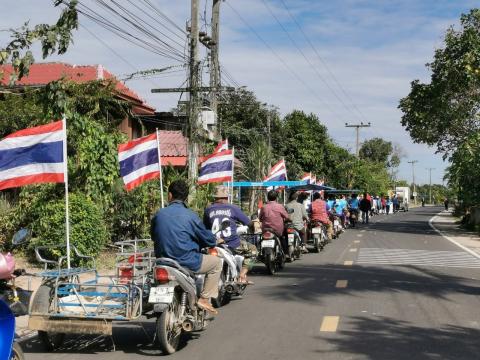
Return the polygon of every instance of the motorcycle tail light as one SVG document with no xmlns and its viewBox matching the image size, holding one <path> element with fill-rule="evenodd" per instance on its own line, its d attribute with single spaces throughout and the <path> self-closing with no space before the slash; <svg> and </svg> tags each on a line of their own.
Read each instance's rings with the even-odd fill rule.
<svg viewBox="0 0 480 360">
<path fill-rule="evenodd" d="M 136 255 L 132 255 L 128 258 L 128 262 L 131 264 L 133 264 L 135 262 L 142 262 L 143 258 L 142 260 L 142 255 L 140 254 L 134 254 Z"/>
<path fill-rule="evenodd" d="M 210 248 L 209 247 L 208 252 L 209 255 L 218 256 L 218 250 L 215 248 Z"/>
<path fill-rule="evenodd" d="M 120 283 L 123 284 L 127 283 L 132 279 L 133 275 L 133 269 L 128 267 L 121 267 L 123 268 L 119 268 L 119 271 Z"/>
<path fill-rule="evenodd" d="M 295 231 L 293 228 L 288 228 L 287 231 L 287 233 L 291 234 L 296 232 Z"/>
<path fill-rule="evenodd" d="M 274 237 L 273 233 L 269 232 L 264 232 L 262 236 L 263 236 L 263 239 L 272 239 Z"/>
<path fill-rule="evenodd" d="M 155 268 L 155 272 L 154 273 L 156 281 L 161 284 L 167 283 L 172 280 L 174 280 L 174 277 L 170 276 L 170 275 L 167 269 L 158 267 L 160 268 Z"/>
</svg>

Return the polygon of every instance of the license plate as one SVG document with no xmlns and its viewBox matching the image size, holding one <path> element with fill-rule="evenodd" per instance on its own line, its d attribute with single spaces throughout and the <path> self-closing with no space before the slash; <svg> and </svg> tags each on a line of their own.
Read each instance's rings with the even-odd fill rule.
<svg viewBox="0 0 480 360">
<path fill-rule="evenodd" d="M 339 226 L 339 221 L 338 220 L 334 220 L 334 226 Z"/>
<path fill-rule="evenodd" d="M 149 298 L 148 302 L 151 303 L 171 303 L 173 299 L 174 291 L 174 287 L 166 286 L 160 286 L 158 287 L 152 287 L 150 290 Z"/>
<path fill-rule="evenodd" d="M 322 230 L 320 227 L 317 227 L 312 229 L 312 234 L 320 234 Z"/>
<path fill-rule="evenodd" d="M 294 234 L 288 234 L 288 243 L 289 245 L 293 244 L 294 240 Z"/>
<path fill-rule="evenodd" d="M 264 248 L 274 248 L 275 244 L 275 240 L 263 240 L 261 243 L 261 247 Z"/>
</svg>

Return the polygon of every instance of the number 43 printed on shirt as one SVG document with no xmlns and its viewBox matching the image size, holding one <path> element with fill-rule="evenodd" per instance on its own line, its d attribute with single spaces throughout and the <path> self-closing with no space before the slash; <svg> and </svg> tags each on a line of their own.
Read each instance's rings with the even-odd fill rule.
<svg viewBox="0 0 480 360">
<path fill-rule="evenodd" d="M 232 231 L 231 226 L 226 227 L 222 229 L 222 223 L 227 222 L 230 224 L 230 219 L 228 218 L 219 219 L 221 218 L 215 218 L 212 225 L 212 231 L 217 237 L 226 238 L 230 237 L 232 235 Z"/>
</svg>

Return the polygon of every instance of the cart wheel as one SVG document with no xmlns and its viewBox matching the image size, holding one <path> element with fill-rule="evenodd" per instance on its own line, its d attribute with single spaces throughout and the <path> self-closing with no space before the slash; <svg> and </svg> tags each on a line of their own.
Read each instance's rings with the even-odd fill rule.
<svg viewBox="0 0 480 360">
<path fill-rule="evenodd" d="M 40 286 L 36 293 L 31 306 L 31 313 L 42 313 L 44 314 L 49 312 L 51 306 L 53 293 L 53 287 L 47 283 Z M 64 333 L 55 333 L 43 331 L 38 331 L 38 336 L 43 344 L 46 351 L 53 351 L 59 348 L 63 343 L 65 335 Z"/>
<path fill-rule="evenodd" d="M 23 351 L 21 347 L 18 342 L 14 341 L 10 360 L 23 360 L 25 359 Z"/>
</svg>

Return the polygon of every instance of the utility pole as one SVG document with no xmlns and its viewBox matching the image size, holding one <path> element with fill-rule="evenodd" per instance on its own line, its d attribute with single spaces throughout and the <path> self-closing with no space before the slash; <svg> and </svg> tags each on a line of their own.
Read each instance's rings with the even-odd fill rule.
<svg viewBox="0 0 480 360">
<path fill-rule="evenodd" d="M 426 168 L 429 172 L 429 192 L 430 204 L 432 204 L 432 180 L 431 173 L 432 175 L 432 170 L 435 170 L 435 168 Z"/>
<path fill-rule="evenodd" d="M 415 181 L 415 163 L 418 163 L 418 160 L 411 160 L 413 161 L 408 161 L 408 163 L 412 164 L 412 179 L 413 187 L 414 203 L 416 206 L 417 202 L 416 186 Z"/>
<path fill-rule="evenodd" d="M 359 157 L 359 148 L 360 144 L 359 137 L 359 132 L 360 128 L 364 128 L 372 126 L 371 125 L 371 123 L 365 124 L 362 122 L 359 124 L 351 124 L 345 123 L 345 127 L 354 128 L 356 129 L 356 156 Z"/>
<path fill-rule="evenodd" d="M 215 126 L 214 131 L 216 136 L 220 135 L 218 132 L 218 96 L 221 86 L 220 68 L 219 61 L 220 25 L 219 21 L 220 15 L 220 8 L 221 0 L 213 0 L 212 15 L 211 25 L 212 29 L 211 40 L 209 43 L 210 47 L 210 86 L 211 90 L 210 95 L 210 106 L 215 115 Z"/>
<path fill-rule="evenodd" d="M 199 18 L 198 14 L 199 4 L 199 0 L 191 0 L 191 12 L 190 35 L 190 55 L 189 68 L 190 72 L 189 77 L 189 112 L 187 132 L 188 134 L 188 177 L 190 181 L 191 193 L 195 192 L 195 187 L 198 176 L 198 170 L 199 142 L 200 138 L 198 121 L 199 105 L 198 87 L 199 85 Z"/>
</svg>

